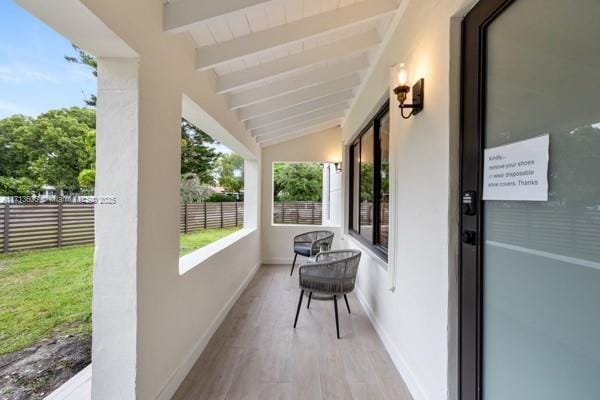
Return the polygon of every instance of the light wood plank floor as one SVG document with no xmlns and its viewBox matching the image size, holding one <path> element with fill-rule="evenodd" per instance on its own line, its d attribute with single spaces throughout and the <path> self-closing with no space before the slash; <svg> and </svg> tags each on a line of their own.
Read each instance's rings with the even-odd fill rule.
<svg viewBox="0 0 600 400">
<path fill-rule="evenodd" d="M 234 306 L 175 395 L 174 400 L 235 400 L 239 399 L 256 400 L 327 400 L 331 399 L 350 400 L 411 400 L 406 387 L 354 294 L 348 296 L 352 314 L 348 314 L 343 300 L 338 302 L 341 340 L 336 340 L 333 302 L 313 300 L 307 311 L 305 297 L 300 314 L 297 329 L 292 329 L 299 293 L 297 272 L 289 277 L 289 266 L 263 266 Z"/>
</svg>

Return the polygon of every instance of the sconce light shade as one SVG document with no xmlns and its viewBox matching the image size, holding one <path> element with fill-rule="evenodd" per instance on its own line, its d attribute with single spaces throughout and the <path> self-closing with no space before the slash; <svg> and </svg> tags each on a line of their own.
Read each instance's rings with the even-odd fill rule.
<svg viewBox="0 0 600 400">
<path fill-rule="evenodd" d="M 401 86 L 406 86 L 408 81 L 408 74 L 409 74 L 407 65 L 403 63 L 398 65 L 398 77 L 397 75 L 398 81 L 398 85 Z"/>
<path fill-rule="evenodd" d="M 416 115 L 422 111 L 424 103 L 424 79 L 420 79 L 412 86 L 412 104 L 405 104 L 407 97 L 407 95 L 411 90 L 407 83 L 409 79 L 409 69 L 407 64 L 402 63 L 397 66 L 397 73 L 398 85 L 394 90 L 398 100 L 402 118 L 407 119 L 414 115 Z M 410 109 L 411 111 L 408 115 L 404 115 L 404 109 Z"/>
</svg>

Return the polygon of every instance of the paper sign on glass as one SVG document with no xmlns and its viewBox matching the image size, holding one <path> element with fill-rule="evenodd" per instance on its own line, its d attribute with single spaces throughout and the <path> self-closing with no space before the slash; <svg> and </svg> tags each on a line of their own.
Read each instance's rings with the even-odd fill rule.
<svg viewBox="0 0 600 400">
<path fill-rule="evenodd" d="M 548 201 L 548 174 L 549 152 L 549 134 L 530 139 L 501 146 L 490 148 L 484 150 L 484 167 L 483 200 Z"/>
</svg>

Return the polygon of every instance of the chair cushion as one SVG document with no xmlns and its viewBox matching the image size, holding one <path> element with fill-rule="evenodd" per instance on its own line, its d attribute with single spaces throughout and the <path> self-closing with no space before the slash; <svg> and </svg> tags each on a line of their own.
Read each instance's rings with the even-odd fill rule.
<svg viewBox="0 0 600 400">
<path fill-rule="evenodd" d="M 311 243 L 296 243 L 294 246 L 294 252 L 298 254 L 306 257 L 310 257 L 311 255 Z"/>
</svg>

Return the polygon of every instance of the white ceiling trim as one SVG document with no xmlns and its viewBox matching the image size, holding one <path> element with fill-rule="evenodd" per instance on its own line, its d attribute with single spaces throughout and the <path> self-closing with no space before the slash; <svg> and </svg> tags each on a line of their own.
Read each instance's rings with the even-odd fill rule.
<svg viewBox="0 0 600 400">
<path fill-rule="evenodd" d="M 321 117 L 308 120 L 292 125 L 287 126 L 280 129 L 265 130 L 252 136 L 255 138 L 260 138 L 261 136 L 282 135 L 286 135 L 290 132 L 295 132 L 312 127 L 313 126 L 335 120 L 341 120 L 344 116 L 344 111 L 338 111 L 338 112 L 329 114 Z"/>
<path fill-rule="evenodd" d="M 311 127 L 318 124 L 327 122 L 336 119 L 342 119 L 345 115 L 344 111 L 339 111 L 320 117 L 302 121 L 302 122 L 291 125 L 286 126 L 280 129 L 258 128 L 257 133 L 253 133 L 253 137 L 257 138 L 262 136 L 279 135 L 285 135 L 290 131 L 294 132 L 300 130 Z"/>
<path fill-rule="evenodd" d="M 273 83 L 243 91 L 243 92 L 232 93 L 228 95 L 228 103 L 231 109 L 236 109 L 264 101 L 293 92 L 302 90 L 306 88 L 344 77 L 348 75 L 354 74 L 366 69 L 369 65 L 367 57 L 363 55 L 349 61 L 340 62 L 329 66 L 325 66 L 318 69 L 292 76 L 288 79 L 282 79 Z"/>
<path fill-rule="evenodd" d="M 196 69 L 205 70 L 251 55 L 257 54 L 271 49 L 298 42 L 318 35 L 365 22 L 387 15 L 395 11 L 398 6 L 396 0 L 366 0 L 354 4 L 278 26 L 210 46 L 203 47 L 196 50 Z"/>
<path fill-rule="evenodd" d="M 349 56 L 356 53 L 364 51 L 378 44 L 380 41 L 376 28 L 367 32 L 299 53 L 284 57 L 253 67 L 223 75 L 217 78 L 217 93 L 221 94 L 245 87 L 253 83 L 262 81 L 289 72 L 301 69 L 311 65 Z"/>
<path fill-rule="evenodd" d="M 178 33 L 187 30 L 193 25 L 211 18 L 217 17 L 260 4 L 269 2 L 270 0 L 183 0 L 173 3 L 168 3 L 164 5 L 163 22 L 164 31 L 168 33 Z"/>
<path fill-rule="evenodd" d="M 256 128 L 252 128 L 252 135 L 257 136 L 263 134 L 269 130 L 275 130 L 293 125 L 300 122 L 344 111 L 348 108 L 349 102 L 346 101 L 341 103 L 333 104 L 329 106 L 320 108 L 294 117 L 281 120 L 265 125 Z"/>
<path fill-rule="evenodd" d="M 255 116 L 264 114 L 303 103 L 357 87 L 361 82 L 357 74 L 352 76 L 344 77 L 340 79 L 311 87 L 274 98 L 239 109 L 239 115 L 244 120 L 249 119 Z M 253 124 L 246 124 L 248 129 L 254 128 L 259 126 L 250 126 Z M 263 123 L 261 122 L 252 122 L 255 123 Z"/>
<path fill-rule="evenodd" d="M 243 109 L 238 112 L 239 119 L 243 121 L 259 117 L 263 115 L 271 118 L 275 121 L 293 117 L 294 116 L 312 111 L 316 109 L 345 101 L 351 100 L 354 94 L 352 88 L 344 91 L 325 96 L 318 99 L 306 102 L 280 109 L 272 109 L 266 108 L 258 110 L 245 110 Z M 255 106 L 261 106 L 261 104 Z"/>
<path fill-rule="evenodd" d="M 283 142 L 299 137 L 312 134 L 323 130 L 333 128 L 339 126 L 341 122 L 341 118 L 336 120 L 334 120 L 312 126 L 308 128 L 295 131 L 290 131 L 284 135 L 269 135 L 257 137 L 257 141 L 260 145 L 264 147 L 275 144 Z"/>
</svg>

